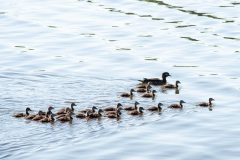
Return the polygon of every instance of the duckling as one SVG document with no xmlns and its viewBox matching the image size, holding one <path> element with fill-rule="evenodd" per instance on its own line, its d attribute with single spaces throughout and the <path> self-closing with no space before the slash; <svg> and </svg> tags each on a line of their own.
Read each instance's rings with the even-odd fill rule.
<svg viewBox="0 0 240 160">
<path fill-rule="evenodd" d="M 139 107 L 137 110 L 131 111 L 128 113 L 131 115 L 142 115 L 143 113 L 144 108 L 143 107 Z"/>
<path fill-rule="evenodd" d="M 44 115 L 47 116 L 52 114 L 52 110 L 55 108 L 53 106 L 49 105 L 47 112 L 43 112 Z"/>
<path fill-rule="evenodd" d="M 181 99 L 179 104 L 171 104 L 168 108 L 181 109 L 183 108 L 183 103 L 187 103 L 186 102 L 182 100 Z"/>
<path fill-rule="evenodd" d="M 56 114 L 58 115 L 62 114 L 66 114 L 67 112 L 67 108 L 71 109 L 72 112 L 74 112 L 74 106 L 78 106 L 74 103 L 71 103 L 71 108 L 68 107 L 60 109 Z"/>
<path fill-rule="evenodd" d="M 151 88 L 150 83 L 150 82 L 146 83 L 142 83 L 137 85 L 136 88 L 140 89 L 138 88 L 144 88 L 144 89 L 148 87 Z"/>
<path fill-rule="evenodd" d="M 86 113 L 80 112 L 76 114 L 76 117 L 79 118 L 83 119 L 89 117 L 90 113 L 88 110 Z"/>
<path fill-rule="evenodd" d="M 120 112 L 117 112 L 117 114 L 111 114 L 107 115 L 108 118 L 112 118 L 119 119 L 120 117 Z"/>
<path fill-rule="evenodd" d="M 138 80 L 143 83 L 148 83 L 149 82 L 153 85 L 163 85 L 167 83 L 166 77 L 167 79 L 168 76 L 172 76 L 167 72 L 163 72 L 165 73 L 162 73 L 162 79 L 156 78 L 145 78 L 142 80 Z"/>
<path fill-rule="evenodd" d="M 124 97 L 131 97 L 129 98 L 133 97 L 133 92 L 136 92 L 134 91 L 136 90 L 132 89 L 131 88 L 130 93 L 123 93 L 119 96 Z"/>
<path fill-rule="evenodd" d="M 95 110 L 97 110 L 97 107 L 95 106 L 93 106 L 92 109 L 85 109 L 78 112 L 80 112 L 85 113 L 89 111 L 89 113 L 95 113 Z"/>
<path fill-rule="evenodd" d="M 104 109 L 104 111 L 115 111 L 119 108 L 123 106 L 121 105 L 123 104 L 119 103 L 118 102 L 117 107 L 109 107 Z"/>
<path fill-rule="evenodd" d="M 64 114 L 60 114 L 56 116 L 56 119 L 60 119 L 58 118 L 63 117 L 65 116 L 69 113 L 73 114 L 72 113 L 72 112 L 71 108 L 67 107 L 66 109 L 66 113 Z"/>
<path fill-rule="evenodd" d="M 64 122 L 72 121 L 73 118 L 72 117 L 70 112 L 68 112 L 65 116 L 58 118 L 59 121 Z"/>
<path fill-rule="evenodd" d="M 103 113 L 103 111 L 104 110 L 100 109 L 99 108 L 98 113 L 93 113 L 89 114 L 89 116 L 87 117 L 92 118 L 99 118 L 103 115 L 100 113 Z"/>
<path fill-rule="evenodd" d="M 142 95 L 142 97 L 149 98 L 155 98 L 155 96 L 156 90 L 154 90 L 150 93 L 146 93 Z"/>
<path fill-rule="evenodd" d="M 158 106 L 154 106 L 147 109 L 147 110 L 152 111 L 156 111 L 161 112 L 162 111 L 162 107 L 160 107 L 164 105 L 162 103 L 158 103 Z"/>
<path fill-rule="evenodd" d="M 106 115 L 115 114 L 119 113 L 121 116 L 121 112 L 122 108 L 117 108 L 117 110 L 115 111 L 109 111 L 105 113 Z"/>
<path fill-rule="evenodd" d="M 33 119 L 36 115 L 37 117 L 38 113 L 36 114 L 30 114 L 24 118 L 28 119 Z"/>
<path fill-rule="evenodd" d="M 129 111 L 136 110 L 137 109 L 137 105 L 139 105 L 139 102 L 135 101 L 134 107 L 126 107 L 123 109 Z"/>
<path fill-rule="evenodd" d="M 181 84 L 180 81 L 177 80 L 175 83 L 175 85 L 173 84 L 167 84 L 163 86 L 163 88 L 172 89 L 177 89 L 179 87 L 178 84 Z"/>
<path fill-rule="evenodd" d="M 149 86 L 150 81 L 147 86 L 144 88 L 139 88 L 135 91 L 140 92 L 149 92 L 151 87 L 150 84 Z"/>
<path fill-rule="evenodd" d="M 37 121 L 38 121 L 44 118 L 45 117 L 44 112 L 40 110 L 38 113 L 32 120 Z"/>
<path fill-rule="evenodd" d="M 214 101 L 214 99 L 213 98 L 209 98 L 209 102 L 202 102 L 197 105 L 197 106 L 206 107 L 212 106 L 212 101 Z"/>
<path fill-rule="evenodd" d="M 29 115 L 29 111 L 33 111 L 28 107 L 27 106 L 25 113 L 17 113 L 13 115 L 14 117 L 18 118 L 25 117 Z"/>
<path fill-rule="evenodd" d="M 55 121 L 54 116 L 56 115 L 52 114 L 48 117 L 46 115 L 46 117 L 40 120 L 40 122 L 44 123 L 53 122 Z"/>
</svg>

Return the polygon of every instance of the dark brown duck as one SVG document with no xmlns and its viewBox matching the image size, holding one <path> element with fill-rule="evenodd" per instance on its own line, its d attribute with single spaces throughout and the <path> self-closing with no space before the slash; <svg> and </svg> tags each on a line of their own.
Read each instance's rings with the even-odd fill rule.
<svg viewBox="0 0 240 160">
<path fill-rule="evenodd" d="M 143 113 L 144 108 L 143 107 L 139 107 L 137 110 L 131 111 L 128 113 L 131 115 L 142 115 Z"/>
<path fill-rule="evenodd" d="M 183 107 L 183 103 L 187 103 L 185 101 L 181 100 L 180 100 L 179 104 L 171 104 L 168 108 L 178 109 L 182 109 Z"/>
<path fill-rule="evenodd" d="M 138 80 L 141 81 L 142 83 L 146 83 L 150 82 L 150 84 L 155 85 L 165 85 L 167 83 L 167 79 L 165 79 L 169 76 L 171 76 L 168 72 L 164 72 L 163 74 L 162 72 L 162 79 L 156 78 L 145 78 L 142 80 Z"/>
<path fill-rule="evenodd" d="M 147 109 L 147 110 L 152 111 L 156 111 L 161 112 L 162 111 L 162 107 L 160 107 L 164 105 L 162 103 L 158 103 L 158 106 L 153 106 Z"/>
<path fill-rule="evenodd" d="M 28 106 L 25 111 L 25 113 L 17 113 L 13 115 L 14 117 L 18 118 L 25 117 L 29 115 L 29 111 L 32 111 Z"/>
<path fill-rule="evenodd" d="M 212 104 L 212 100 L 213 101 L 215 100 L 213 98 L 209 98 L 209 101 L 207 102 L 201 102 L 198 104 L 196 105 L 198 106 L 205 107 L 209 107 L 210 106 L 211 108 Z"/>
<path fill-rule="evenodd" d="M 62 114 L 66 114 L 67 112 L 67 108 L 68 108 L 72 110 L 70 111 L 74 112 L 74 106 L 78 106 L 74 103 L 71 103 L 71 104 L 70 108 L 68 107 L 60 109 L 56 114 L 58 115 Z"/>
<path fill-rule="evenodd" d="M 115 111 L 119 108 L 123 106 L 122 105 L 121 103 L 118 103 L 116 107 L 108 107 L 103 110 L 106 111 Z"/>
<path fill-rule="evenodd" d="M 139 102 L 135 101 L 135 102 L 134 106 L 126 107 L 123 109 L 128 111 L 137 110 L 137 105 L 139 105 Z"/>
<path fill-rule="evenodd" d="M 150 93 L 146 93 L 142 95 L 142 97 L 149 98 L 155 98 L 155 96 L 156 90 L 154 90 Z"/>
<path fill-rule="evenodd" d="M 173 84 L 167 84 L 163 86 L 164 88 L 171 89 L 178 89 L 179 85 L 177 84 L 181 84 L 180 81 L 177 80 L 175 83 L 175 85 Z"/>
<path fill-rule="evenodd" d="M 136 92 L 134 91 L 136 90 L 132 89 L 131 88 L 130 93 L 123 93 L 119 96 L 124 97 L 131 97 L 129 98 L 133 97 L 133 92 Z"/>
</svg>

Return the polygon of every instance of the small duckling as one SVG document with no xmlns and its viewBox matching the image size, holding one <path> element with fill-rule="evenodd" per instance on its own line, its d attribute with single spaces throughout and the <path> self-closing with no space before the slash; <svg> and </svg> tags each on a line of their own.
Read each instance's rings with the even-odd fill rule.
<svg viewBox="0 0 240 160">
<path fill-rule="evenodd" d="M 80 112 L 76 114 L 76 117 L 79 118 L 83 119 L 89 117 L 90 113 L 88 110 L 86 113 Z"/>
<path fill-rule="evenodd" d="M 134 107 L 129 106 L 131 107 L 126 107 L 123 109 L 129 111 L 136 110 L 137 109 L 137 105 L 139 105 L 139 102 L 135 101 Z"/>
<path fill-rule="evenodd" d="M 38 121 L 44 118 L 45 117 L 44 112 L 40 110 L 38 113 L 32 120 L 37 121 Z"/>
<path fill-rule="evenodd" d="M 17 113 L 13 115 L 14 117 L 18 118 L 25 117 L 29 115 L 29 111 L 33 111 L 28 107 L 27 106 L 25 113 Z"/>
<path fill-rule="evenodd" d="M 71 103 L 71 108 L 68 107 L 60 109 L 56 114 L 58 115 L 62 114 L 66 114 L 67 112 L 67 108 L 71 109 L 72 112 L 74 112 L 74 106 L 78 106 L 74 103 L 75 102 Z"/>
<path fill-rule="evenodd" d="M 143 113 L 144 108 L 143 107 L 139 107 L 137 110 L 131 111 L 128 113 L 131 115 L 142 115 Z"/>
<path fill-rule="evenodd" d="M 156 111 L 161 112 L 162 111 L 162 107 L 160 107 L 164 105 L 162 103 L 158 103 L 158 106 L 154 106 L 147 109 L 147 110 L 152 111 Z"/>
<path fill-rule="evenodd" d="M 89 111 L 89 113 L 96 113 L 94 112 L 98 109 L 97 108 L 96 106 L 93 106 L 92 109 L 85 109 L 78 112 L 80 112 L 85 113 Z"/>
<path fill-rule="evenodd" d="M 56 119 L 60 119 L 58 118 L 63 117 L 65 116 L 69 113 L 73 114 L 72 113 L 72 112 L 71 108 L 67 107 L 66 109 L 66 113 L 65 114 L 61 114 L 57 115 Z"/>
<path fill-rule="evenodd" d="M 198 106 L 205 107 L 209 107 L 210 106 L 211 108 L 212 104 L 212 100 L 213 101 L 215 100 L 213 98 L 209 98 L 209 102 L 202 102 L 196 105 Z"/>
<path fill-rule="evenodd" d="M 178 89 L 179 86 L 177 85 L 182 83 L 181 82 L 177 80 L 175 83 L 175 85 L 173 84 L 167 84 L 163 86 L 163 88 L 172 89 Z"/>
<path fill-rule="evenodd" d="M 136 92 L 134 91 L 136 90 L 132 89 L 131 88 L 130 93 L 123 93 L 119 96 L 124 97 L 131 97 L 129 98 L 133 97 L 133 92 Z"/>
<path fill-rule="evenodd" d="M 136 88 L 141 89 L 139 88 L 144 88 L 144 89 L 148 87 L 149 87 L 149 90 L 151 88 L 150 83 L 150 82 L 146 83 L 142 83 L 137 85 Z"/>
<path fill-rule="evenodd" d="M 142 95 L 142 97 L 149 98 L 155 98 L 155 96 L 156 90 L 154 90 L 150 93 L 146 93 Z"/>
<path fill-rule="evenodd" d="M 30 114 L 24 118 L 31 120 L 29 119 L 33 119 L 36 115 L 37 116 L 39 112 L 36 114 Z"/>
<path fill-rule="evenodd" d="M 179 104 L 171 104 L 168 108 L 178 109 L 182 109 L 183 107 L 183 103 L 187 103 L 186 102 L 182 100 L 181 99 Z"/>
<path fill-rule="evenodd" d="M 72 121 L 73 118 L 72 117 L 70 112 L 69 112 L 64 116 L 59 118 L 58 120 L 62 122 L 67 122 Z"/>
<path fill-rule="evenodd" d="M 44 115 L 47 116 L 52 114 L 52 110 L 55 108 L 53 106 L 49 105 L 47 112 L 43 112 Z"/>
<path fill-rule="evenodd" d="M 153 85 L 165 85 L 167 82 L 166 78 L 169 76 L 171 76 L 168 72 L 164 72 L 163 74 L 162 72 L 162 79 L 156 78 L 145 78 L 142 80 L 138 80 L 143 83 L 148 83 L 149 82 Z"/>
<path fill-rule="evenodd" d="M 107 115 L 108 118 L 117 119 L 121 118 L 120 117 L 120 112 L 117 112 L 117 114 L 111 114 Z"/>
<path fill-rule="evenodd" d="M 148 85 L 144 88 L 139 88 L 135 91 L 143 93 L 144 92 L 148 92 L 149 94 L 151 86 L 149 85 Z M 148 82 L 148 84 L 149 84 L 149 83 Z"/>
<path fill-rule="evenodd" d="M 47 117 L 47 116 L 44 118 L 40 120 L 40 122 L 45 123 L 54 122 L 55 121 L 54 116 L 56 115 L 52 114 L 51 115 Z"/>
<path fill-rule="evenodd" d="M 106 112 L 106 115 L 115 114 L 119 113 L 121 116 L 121 112 L 122 108 L 118 108 L 116 111 L 110 111 Z"/>
<path fill-rule="evenodd" d="M 99 108 L 98 113 L 92 113 L 87 117 L 92 118 L 99 118 L 103 115 L 100 113 L 103 113 L 103 111 L 104 110 L 100 109 Z"/>
<path fill-rule="evenodd" d="M 104 109 L 104 111 L 115 111 L 119 108 L 123 106 L 121 105 L 123 104 L 119 103 L 118 102 L 117 107 L 109 107 Z"/>
</svg>

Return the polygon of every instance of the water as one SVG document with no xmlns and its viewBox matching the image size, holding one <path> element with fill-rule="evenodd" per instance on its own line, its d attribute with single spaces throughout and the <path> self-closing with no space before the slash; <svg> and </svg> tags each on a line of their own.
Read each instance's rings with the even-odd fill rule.
<svg viewBox="0 0 240 160">
<path fill-rule="evenodd" d="M 240 21 L 239 17 L 240 1 L 236 0 L 206 1 L 193 2 L 187 1 L 161 1 L 147 0 L 133 1 L 125 0 L 117 1 L 103 0 L 99 1 L 71 0 L 63 0 L 41 1 L 25 0 L 19 1 L 9 0 L 0 2 L 0 51 L 1 55 L 0 66 L 0 88 L 1 94 L 0 105 L 0 159 L 114 159 L 214 159 L 218 160 L 227 159 L 239 159 L 240 153 L 239 104 L 240 87 L 239 82 L 239 63 Z M 133 104 L 135 100 L 139 101 L 141 106 L 145 107 L 156 104 L 160 101 L 165 104 L 163 114 L 153 114 L 146 111 L 143 116 L 132 117 L 124 113 L 120 121 L 106 119 L 86 121 L 74 118 L 73 123 L 65 123 L 43 124 L 22 119 L 13 118 L 12 114 L 24 110 L 27 105 L 35 110 L 44 109 L 51 103 L 56 109 L 69 105 L 66 101 L 79 101 L 76 111 L 94 105 L 100 107 L 114 105 L 120 101 L 123 105 Z M 162 92 L 159 87 L 154 88 L 158 91 L 156 100 L 144 99 L 137 95 L 132 100 L 120 98 L 119 94 L 135 86 L 137 80 L 146 77 L 159 77 L 163 71 L 168 71 L 173 76 L 168 79 L 171 84 L 180 79 L 182 84 L 179 95 L 172 91 Z M 215 98 L 213 111 L 195 106 L 197 101 L 208 100 L 209 96 Z M 182 111 L 166 109 L 168 105 L 181 99 L 185 100 L 187 103 Z"/>
</svg>

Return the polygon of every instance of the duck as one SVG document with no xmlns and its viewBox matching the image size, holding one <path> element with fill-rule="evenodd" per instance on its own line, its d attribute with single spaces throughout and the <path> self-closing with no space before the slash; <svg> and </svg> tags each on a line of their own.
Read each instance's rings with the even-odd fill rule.
<svg viewBox="0 0 240 160">
<path fill-rule="evenodd" d="M 131 97 L 129 98 L 133 97 L 133 92 L 136 92 L 134 91 L 136 90 L 132 89 L 131 88 L 130 93 L 123 93 L 119 96 L 124 97 Z"/>
<path fill-rule="evenodd" d="M 66 109 L 66 113 L 60 114 L 57 115 L 56 118 L 57 119 L 61 118 L 59 117 L 64 117 L 65 116 L 69 113 L 73 114 L 72 113 L 72 112 L 71 108 L 67 107 Z"/>
<path fill-rule="evenodd" d="M 46 117 L 47 116 L 45 116 L 43 111 L 39 110 L 38 114 L 31 120 L 38 121 Z"/>
<path fill-rule="evenodd" d="M 163 72 L 162 75 L 162 79 L 156 78 L 145 78 L 142 80 L 138 80 L 143 83 L 147 83 L 150 82 L 150 84 L 155 85 L 165 85 L 167 82 L 166 78 L 169 76 L 172 76 L 167 72 Z"/>
<path fill-rule="evenodd" d="M 121 105 L 123 104 L 119 103 L 118 102 L 117 107 L 108 107 L 103 110 L 106 112 L 111 111 L 115 111 L 119 108 L 123 106 Z"/>
<path fill-rule="evenodd" d="M 121 108 L 117 108 L 117 110 L 113 111 L 109 111 L 105 113 L 106 115 L 115 114 L 119 113 L 121 116 L 121 112 L 122 108 L 120 107 Z"/>
<path fill-rule="evenodd" d="M 103 113 L 103 110 L 101 109 L 99 109 L 97 113 L 90 113 L 88 117 L 91 118 L 99 118 L 103 115 L 100 113 Z"/>
<path fill-rule="evenodd" d="M 205 107 L 209 107 L 210 106 L 211 108 L 212 104 L 212 100 L 213 101 L 215 100 L 213 98 L 209 98 L 209 101 L 207 102 L 201 102 L 198 104 L 196 105 L 198 106 Z"/>
<path fill-rule="evenodd" d="M 72 121 L 73 117 L 72 119 L 71 112 L 69 112 L 64 116 L 57 119 L 62 122 L 67 122 Z"/>
<path fill-rule="evenodd" d="M 36 116 L 37 116 L 39 112 L 36 114 L 30 114 L 24 117 L 27 119 L 32 119 Z"/>
<path fill-rule="evenodd" d="M 118 110 L 117 114 L 111 114 L 107 115 L 108 118 L 115 119 L 119 119 L 121 114 Z"/>
<path fill-rule="evenodd" d="M 66 114 L 67 112 L 67 108 L 69 108 L 73 113 L 74 111 L 74 106 L 78 106 L 73 102 L 72 101 L 70 108 L 68 107 L 60 109 L 56 114 L 58 115 L 62 114 Z"/>
<path fill-rule="evenodd" d="M 172 89 L 178 89 L 179 86 L 177 85 L 182 83 L 178 80 L 175 82 L 175 86 L 174 84 L 167 84 L 163 86 L 163 88 Z"/>
<path fill-rule="evenodd" d="M 54 122 L 55 121 L 54 116 L 56 115 L 52 114 L 51 115 L 47 117 L 47 116 L 44 118 L 40 120 L 40 122 L 45 123 Z"/>
<path fill-rule="evenodd" d="M 142 115 L 143 113 L 144 108 L 143 107 L 139 107 L 137 110 L 131 111 L 128 113 L 131 115 Z"/>
<path fill-rule="evenodd" d="M 89 117 L 90 113 L 88 110 L 86 113 L 80 112 L 76 114 L 76 118 L 80 118 L 83 119 Z"/>
<path fill-rule="evenodd" d="M 52 114 L 52 110 L 55 108 L 53 106 L 49 105 L 47 112 L 43 112 L 43 115 L 47 116 Z"/>
<path fill-rule="evenodd" d="M 129 111 L 136 110 L 137 109 L 137 105 L 141 104 L 140 103 L 136 101 L 135 100 L 134 108 L 133 106 L 127 107 L 126 107 L 123 109 Z"/>
<path fill-rule="evenodd" d="M 162 107 L 160 107 L 164 105 L 162 103 L 158 103 L 158 106 L 154 106 L 147 109 L 149 111 L 156 111 L 161 112 L 162 111 Z"/>
<path fill-rule="evenodd" d="M 89 113 L 96 113 L 94 112 L 98 109 L 96 108 L 98 107 L 94 106 L 90 109 L 85 109 L 78 112 L 80 112 L 85 113 L 89 111 Z"/>
<path fill-rule="evenodd" d="M 140 89 L 138 88 L 144 88 L 144 89 L 148 87 L 151 88 L 150 83 L 150 82 L 146 83 L 141 83 L 136 86 L 136 88 Z"/>
<path fill-rule="evenodd" d="M 180 100 L 179 104 L 171 104 L 168 108 L 178 109 L 182 109 L 183 107 L 183 103 L 187 103 L 185 101 L 181 100 Z"/>
<path fill-rule="evenodd" d="M 152 92 L 150 93 L 146 93 L 142 95 L 142 97 L 149 98 L 155 98 L 155 94 L 157 91 L 156 90 L 152 90 Z"/>
<path fill-rule="evenodd" d="M 14 117 L 19 118 L 23 117 L 27 117 L 29 115 L 29 111 L 32 111 L 28 106 L 25 111 L 25 113 L 18 113 L 14 114 Z"/>
<path fill-rule="evenodd" d="M 151 87 L 149 83 L 144 87 L 146 88 L 139 88 L 135 91 L 138 92 L 149 92 Z"/>
</svg>

